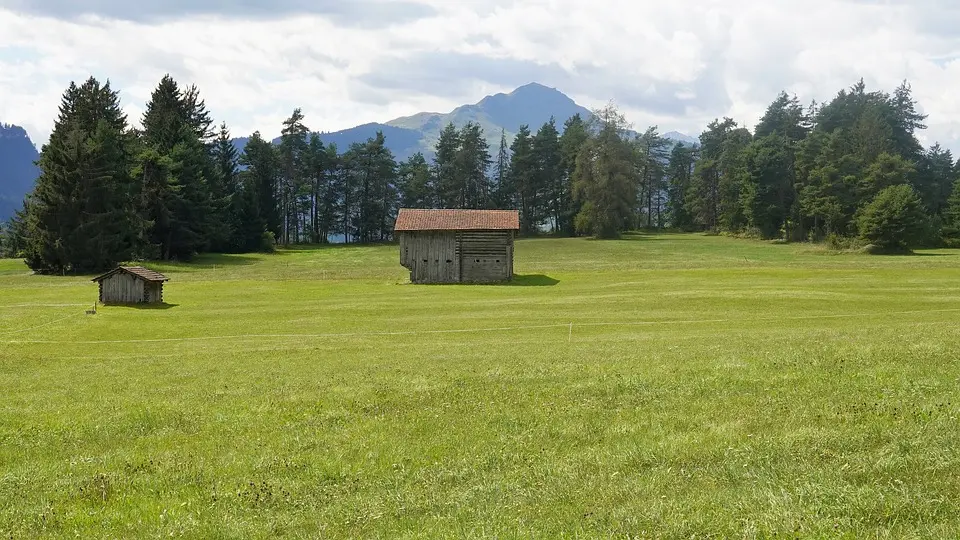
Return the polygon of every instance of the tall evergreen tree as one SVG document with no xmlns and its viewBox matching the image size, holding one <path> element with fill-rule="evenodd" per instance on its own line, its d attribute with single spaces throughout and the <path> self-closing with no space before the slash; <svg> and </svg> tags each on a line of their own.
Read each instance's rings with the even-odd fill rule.
<svg viewBox="0 0 960 540">
<path fill-rule="evenodd" d="M 552 116 L 548 122 L 544 123 L 538 130 L 533 139 L 532 148 L 536 168 L 534 177 L 537 190 L 543 193 L 542 200 L 544 207 L 536 213 L 549 218 L 554 232 L 559 232 L 564 215 L 564 211 L 568 205 L 567 200 L 569 196 L 562 169 L 563 159 L 558 132 L 555 120 Z"/>
<path fill-rule="evenodd" d="M 458 197 L 461 191 L 458 175 L 457 158 L 461 144 L 459 131 L 453 123 L 448 123 L 440 133 L 436 148 L 433 169 L 433 183 L 437 192 L 438 206 L 442 208 L 456 208 L 458 203 Z"/>
<path fill-rule="evenodd" d="M 663 226 L 663 216 L 664 188 L 663 181 L 665 173 L 665 166 L 668 160 L 670 142 L 659 134 L 658 130 L 655 126 L 648 129 L 634 140 L 634 149 L 636 157 L 638 204 L 636 211 L 637 225 L 643 225 L 650 228 Z"/>
<path fill-rule="evenodd" d="M 670 226 L 682 230 L 692 230 L 694 226 L 694 220 L 686 199 L 687 194 L 690 190 L 696 158 L 696 149 L 680 143 L 672 149 L 667 167 L 668 197 L 668 206 L 667 210 Z"/>
<path fill-rule="evenodd" d="M 259 132 L 255 132 L 249 139 L 240 158 L 240 163 L 246 168 L 241 173 L 241 179 L 244 187 L 245 215 L 242 237 L 245 246 L 260 245 L 265 231 L 269 232 L 275 240 L 280 237 L 282 226 L 278 196 L 278 184 L 280 176 L 280 160 L 277 150 L 270 142 L 263 139 Z"/>
<path fill-rule="evenodd" d="M 141 188 L 141 210 L 150 224 L 146 237 L 153 250 L 147 252 L 168 259 L 188 259 L 196 253 L 207 250 L 213 244 L 224 245 L 230 233 L 221 226 L 224 216 L 218 213 L 226 210 L 223 200 L 214 201 L 211 192 L 215 174 L 215 166 L 206 142 L 212 122 L 194 86 L 185 93 L 171 76 L 165 75 L 152 94 L 141 121 L 143 127 L 136 169 Z"/>
<path fill-rule="evenodd" d="M 487 174 L 492 162 L 487 143 L 481 126 L 475 122 L 468 122 L 460 131 L 459 140 L 460 144 L 455 161 L 456 165 L 456 175 L 458 187 L 455 206 L 459 208 L 471 208 L 478 209 L 487 207 L 490 196 L 490 183 Z"/>
<path fill-rule="evenodd" d="M 510 182 L 510 175 L 509 170 L 510 158 L 505 129 L 501 131 L 501 138 L 496 160 L 494 174 L 491 206 L 495 208 L 507 209 L 515 207 L 515 190 Z"/>
<path fill-rule="evenodd" d="M 406 161 L 400 164 L 398 168 L 398 179 L 400 194 L 400 206 L 407 208 L 433 208 L 436 204 L 435 190 L 432 185 L 429 165 L 421 152 L 417 152 Z"/>
<path fill-rule="evenodd" d="M 510 177 L 510 184 L 516 191 L 516 196 L 520 218 L 520 231 L 524 236 L 538 233 L 542 217 L 538 211 L 540 207 L 540 192 L 537 182 L 537 166 L 536 159 L 533 149 L 533 141 L 528 126 L 521 125 L 511 146 Z"/>
<path fill-rule="evenodd" d="M 577 165 L 574 177 L 574 195 L 581 204 L 581 209 L 576 218 L 576 226 L 578 231 L 601 238 L 616 238 L 629 226 L 636 198 L 636 172 L 632 147 L 626 139 L 628 125 L 622 114 L 612 104 L 593 113 L 594 134 L 583 146 L 577 160 Z"/>
<path fill-rule="evenodd" d="M 300 108 L 296 108 L 291 115 L 283 123 L 280 145 L 278 149 L 282 173 L 279 189 L 282 226 L 280 240 L 282 244 L 287 245 L 300 241 L 303 226 L 299 218 L 302 199 L 305 195 L 306 178 L 309 165 L 308 155 L 309 145 L 309 129 L 303 124 L 304 116 Z"/>
<path fill-rule="evenodd" d="M 63 96 L 58 117 L 48 143 L 43 146 L 38 164 L 41 172 L 25 210 L 24 228 L 27 239 L 23 254 L 29 267 L 40 273 L 93 272 L 110 268 L 134 255 L 141 225 L 133 210 L 133 183 L 130 176 L 129 138 L 127 132 L 127 120 L 120 107 L 118 93 L 111 88 L 109 82 L 102 84 L 92 77 L 78 87 L 72 82 Z"/>
<path fill-rule="evenodd" d="M 574 222 L 575 216 L 580 212 L 580 206 L 573 196 L 573 181 L 576 168 L 576 161 L 581 149 L 590 137 L 586 121 L 578 113 L 568 119 L 564 124 L 564 130 L 560 138 L 562 188 L 560 192 L 561 213 L 559 223 L 559 228 L 566 236 L 574 236 L 576 232 Z"/>
</svg>

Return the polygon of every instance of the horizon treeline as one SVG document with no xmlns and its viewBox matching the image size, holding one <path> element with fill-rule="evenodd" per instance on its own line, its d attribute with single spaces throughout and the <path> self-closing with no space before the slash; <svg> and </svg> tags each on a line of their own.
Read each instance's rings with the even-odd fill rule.
<svg viewBox="0 0 960 540">
<path fill-rule="evenodd" d="M 136 130 L 120 109 L 118 92 L 93 78 L 65 90 L 51 138 L 39 155 L 40 178 L 18 214 L 4 227 L 1 246 L 5 255 L 23 257 L 31 268 L 41 273 L 96 272 L 129 260 L 188 260 L 197 253 L 271 251 L 276 244 L 325 243 L 336 236 L 351 244 L 389 241 L 398 208 L 506 208 L 519 210 L 522 235 L 552 234 L 614 238 L 629 230 L 649 229 L 722 232 L 789 241 L 858 240 L 890 248 L 943 244 L 960 238 L 960 165 L 939 144 L 925 150 L 915 137 L 925 122 L 906 82 L 891 93 L 867 91 L 862 81 L 838 93 L 829 103 L 804 106 L 784 92 L 777 96 L 753 131 L 729 118 L 713 120 L 693 147 L 663 138 L 655 126 L 637 134 L 613 104 L 595 111 L 590 118 L 552 119 L 538 127 L 522 126 L 509 145 L 504 131 L 497 148 L 491 149 L 479 124 L 447 125 L 440 135 L 430 162 L 421 152 L 398 164 L 381 134 L 343 149 L 324 144 L 297 108 L 285 122 L 277 145 L 256 132 L 238 154 L 226 124 L 216 126 L 196 86 L 182 86 L 167 74 L 154 91 Z"/>
</svg>

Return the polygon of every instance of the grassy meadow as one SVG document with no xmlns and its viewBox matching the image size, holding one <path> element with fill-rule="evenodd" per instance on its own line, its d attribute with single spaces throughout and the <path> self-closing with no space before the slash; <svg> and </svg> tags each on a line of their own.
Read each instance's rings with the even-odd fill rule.
<svg viewBox="0 0 960 540">
<path fill-rule="evenodd" d="M 148 264 L 169 276 L 163 308 L 101 307 L 96 315 L 86 315 L 98 292 L 90 277 L 33 276 L 20 260 L 0 260 L 0 538 L 394 538 L 731 537 L 960 538 L 960 250 L 923 251 L 912 257 L 836 254 L 805 245 L 778 245 L 720 237 L 636 234 L 617 241 L 542 239 L 517 241 L 515 283 L 495 286 L 410 285 L 395 246 L 302 248 L 265 255 L 205 256 L 190 264 Z"/>
</svg>

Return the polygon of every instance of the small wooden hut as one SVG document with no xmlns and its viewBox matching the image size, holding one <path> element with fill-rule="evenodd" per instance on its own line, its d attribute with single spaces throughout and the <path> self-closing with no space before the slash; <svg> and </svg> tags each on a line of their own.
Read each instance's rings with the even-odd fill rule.
<svg viewBox="0 0 960 540">
<path fill-rule="evenodd" d="M 131 267 L 121 266 L 91 280 L 99 284 L 99 301 L 103 304 L 137 304 L 141 303 L 156 304 L 162 303 L 163 285 L 169 279 L 157 272 L 139 266 Z"/>
<path fill-rule="evenodd" d="M 513 278 L 514 237 L 519 228 L 519 216 L 517 210 L 468 210 L 400 209 L 394 230 L 399 239 L 401 265 L 410 270 L 410 280 L 414 283 L 491 283 L 508 281 Z"/>
</svg>

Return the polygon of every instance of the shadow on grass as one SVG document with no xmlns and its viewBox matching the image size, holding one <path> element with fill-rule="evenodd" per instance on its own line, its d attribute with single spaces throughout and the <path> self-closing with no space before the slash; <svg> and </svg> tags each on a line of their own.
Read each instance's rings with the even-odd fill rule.
<svg viewBox="0 0 960 540">
<path fill-rule="evenodd" d="M 158 264 L 179 269 L 214 269 L 220 267 L 245 266 L 255 264 L 260 260 L 257 256 L 250 254 L 205 254 L 197 256 L 189 261 L 158 261 Z"/>
<path fill-rule="evenodd" d="M 377 248 L 387 246 L 398 246 L 399 242 L 376 242 L 374 243 L 352 243 L 348 244 L 340 243 L 316 244 L 300 244 L 285 246 L 278 245 L 277 250 L 269 255 L 286 255 L 306 251 L 331 250 L 335 250 L 351 248 Z"/>
<path fill-rule="evenodd" d="M 426 283 L 409 283 L 416 286 L 441 287 L 453 287 L 469 285 L 494 287 L 501 286 L 528 287 L 554 286 L 558 284 L 559 280 L 540 274 L 531 274 L 525 275 L 515 274 L 511 281 L 486 282 L 460 282 Z"/>
<path fill-rule="evenodd" d="M 554 286 L 558 284 L 559 280 L 550 277 L 542 274 L 529 274 L 525 275 L 515 274 L 513 280 L 502 283 L 502 285 L 509 286 L 541 287 L 544 286 Z"/>
<path fill-rule="evenodd" d="M 103 307 L 110 308 L 122 308 L 142 310 L 168 310 L 179 306 L 179 304 L 160 303 L 158 304 L 131 304 L 109 303 L 103 305 Z"/>
</svg>

